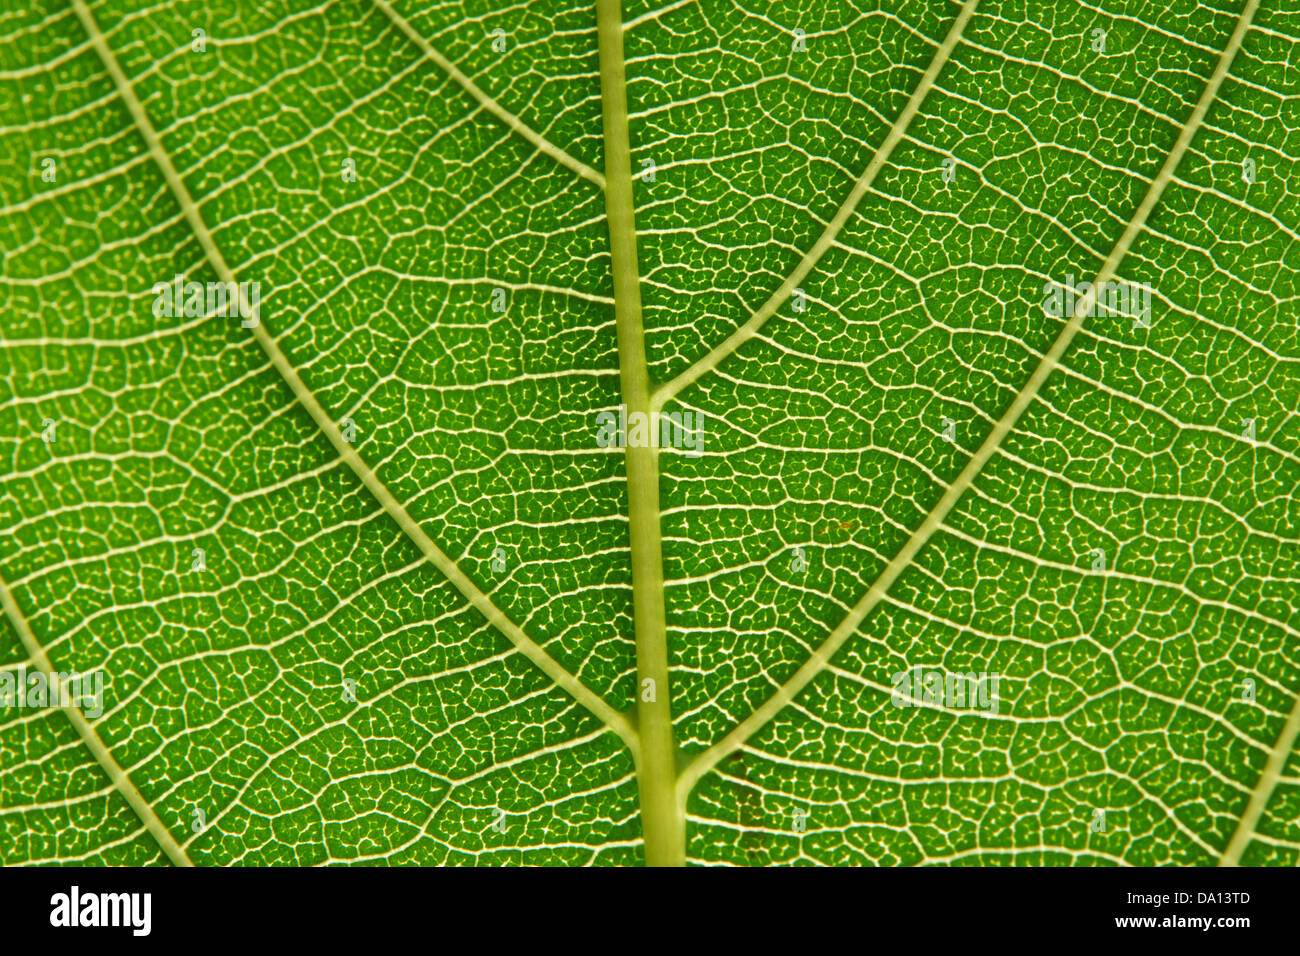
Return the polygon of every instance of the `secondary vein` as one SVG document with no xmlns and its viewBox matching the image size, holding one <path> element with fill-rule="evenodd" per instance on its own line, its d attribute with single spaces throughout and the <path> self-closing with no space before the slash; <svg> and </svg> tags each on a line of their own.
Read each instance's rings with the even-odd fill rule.
<svg viewBox="0 0 1300 956">
<path fill-rule="evenodd" d="M 601 188 L 605 188 L 605 179 L 603 175 L 542 136 L 505 108 L 476 84 L 453 63 L 435 49 L 385 0 L 371 0 L 387 16 L 395 26 L 420 48 L 424 55 L 446 73 L 481 105 L 540 151 Z"/>
<path fill-rule="evenodd" d="M 193 866 L 186 852 L 175 839 L 150 805 L 139 792 L 127 773 L 112 755 L 94 728 L 77 706 L 67 703 L 60 708 L 67 717 L 91 754 L 108 775 L 113 785 L 132 808 L 153 838 L 174 865 L 186 867 Z M 0 603 L 16 631 L 28 655 L 40 670 L 50 676 L 56 673 L 43 647 L 4 581 L 0 579 Z"/>
<path fill-rule="evenodd" d="M 640 742 L 627 719 L 587 687 L 527 635 L 489 599 L 429 537 L 350 444 L 345 441 L 338 426 L 302 380 L 261 321 L 251 330 L 264 352 L 290 388 L 299 404 L 307 411 L 341 457 L 403 531 L 474 607 L 555 683 L 603 721 L 637 755 Z M 137 96 L 84 1 L 71 0 L 74 8 L 165 179 L 215 272 L 224 283 L 237 283 L 236 276 L 225 261 Z M 239 293 L 240 314 L 251 314 L 241 285 Z"/>
<path fill-rule="evenodd" d="M 1245 811 L 1232 837 L 1219 859 L 1219 866 L 1232 867 L 1237 866 L 1244 851 L 1254 837 L 1256 827 L 1280 779 L 1286 763 L 1300 739 L 1300 695 L 1280 733 L 1251 794 Z"/>
<path fill-rule="evenodd" d="M 678 780 L 683 798 L 704 774 L 741 745 L 797 695 L 827 664 L 935 532 L 1033 400 L 1080 329 L 1095 302 L 1096 290 L 1111 279 L 1152 211 L 1199 128 L 1244 38 L 1258 5 L 1258 0 L 1248 0 L 1215 70 L 1156 178 L 1095 278 L 1092 291 L 1079 301 L 1075 311 L 1031 376 L 961 473 L 865 594 L 809 658 L 764 704 L 717 743 L 695 756 Z"/>
<path fill-rule="evenodd" d="M 748 320 L 705 356 L 655 391 L 651 407 L 657 411 L 689 385 L 714 368 L 756 334 L 778 309 L 789 300 L 794 290 L 827 252 L 903 136 L 961 37 L 967 23 L 975 10 L 978 0 L 967 0 L 903 110 L 845 200 L 821 235 L 782 284 Z"/>
</svg>

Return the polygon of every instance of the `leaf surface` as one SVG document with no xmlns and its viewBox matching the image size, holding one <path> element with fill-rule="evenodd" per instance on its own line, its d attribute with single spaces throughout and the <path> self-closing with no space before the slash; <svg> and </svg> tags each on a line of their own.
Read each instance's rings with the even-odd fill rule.
<svg viewBox="0 0 1300 956">
<path fill-rule="evenodd" d="M 105 675 L 104 710 L 0 707 L 0 856 L 6 863 L 221 864 L 1252 864 L 1300 863 L 1300 338 L 1297 319 L 1300 13 L 1287 5 L 927 3 L 535 2 L 344 0 L 321 5 L 44 0 L 0 15 L 0 674 L 40 669 Z M 620 407 L 702 421 L 700 449 L 601 447 L 597 417 Z M 257 283 L 259 315 L 157 315 L 156 283 Z M 996 708 L 898 700 L 899 674 L 996 676 Z M 1053 315 L 1043 306 L 1048 282 L 1147 285 L 1147 320 L 1078 303 Z"/>
</svg>

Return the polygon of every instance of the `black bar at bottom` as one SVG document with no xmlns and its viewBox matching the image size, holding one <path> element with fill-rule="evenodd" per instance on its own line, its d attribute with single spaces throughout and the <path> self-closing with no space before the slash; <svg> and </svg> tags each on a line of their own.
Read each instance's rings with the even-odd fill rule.
<svg viewBox="0 0 1300 956">
<path fill-rule="evenodd" d="M 468 944 L 545 946 L 577 944 L 599 950 L 641 946 L 665 933 L 696 948 L 714 938 L 734 951 L 741 942 L 767 952 L 787 942 L 814 944 L 847 934 L 866 945 L 910 939 L 1088 943 L 1128 940 L 1136 944 L 1184 945 L 1194 938 L 1216 946 L 1295 941 L 1293 916 L 1300 901 L 1300 870 L 935 868 L 899 870 L 683 871 L 562 872 L 337 867 L 318 869 L 164 869 L 0 868 L 0 914 L 6 948 L 28 943 L 113 940 L 121 945 L 275 945 L 339 948 L 402 945 L 402 939 L 427 940 L 435 950 Z"/>
</svg>

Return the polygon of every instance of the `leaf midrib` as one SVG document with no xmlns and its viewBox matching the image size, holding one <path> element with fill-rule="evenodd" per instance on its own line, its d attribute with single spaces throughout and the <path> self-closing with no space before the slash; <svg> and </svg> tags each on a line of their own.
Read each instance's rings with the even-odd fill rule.
<svg viewBox="0 0 1300 956">
<path fill-rule="evenodd" d="M 483 106 L 539 150 L 606 191 L 623 396 L 630 409 L 657 410 L 756 334 L 830 247 L 910 123 L 976 7 L 977 0 L 968 0 L 900 117 L 824 233 L 765 304 L 719 346 L 651 395 L 641 319 L 622 51 L 623 25 L 619 0 L 597 0 L 603 102 L 608 86 L 616 103 L 605 103 L 606 175 L 597 172 L 542 137 L 503 108 L 435 50 L 384 0 L 372 0 L 407 37 Z M 252 330 L 269 359 L 341 457 L 394 520 L 478 611 L 556 684 L 602 719 L 627 744 L 637 764 L 645 814 L 645 740 L 648 727 L 660 753 L 674 754 L 669 700 L 656 454 L 651 448 L 637 454 L 627 448 L 634 606 L 651 608 L 644 628 L 638 611 L 638 677 L 657 675 L 660 707 L 640 708 L 637 728 L 567 671 L 500 611 L 426 534 L 349 444 L 261 324 Z M 662 758 L 651 789 L 661 791 L 664 779 L 675 785 L 674 817 L 683 820 L 685 800 L 695 782 L 779 712 L 825 666 L 942 523 L 1034 399 L 1082 325 L 1088 307 L 1085 299 L 998 423 L 946 493 L 860 601 L 796 674 L 733 732 L 695 758 L 679 777 Z M 123 71 L 83 0 L 70 0 L 214 270 L 223 281 L 235 281 Z M 1258 7 L 1258 0 L 1248 0 L 1214 73 L 1161 170 L 1095 279 L 1094 289 L 1114 275 L 1203 122 Z M 1220 864 L 1235 865 L 1251 836 L 1300 731 L 1300 699 L 1296 701 Z M 82 738 L 173 861 L 189 866 L 189 860 L 111 756 L 82 714 L 70 714 Z M 0 598 L 34 659 L 49 670 L 48 661 L 8 590 L 1 582 Z"/>
<path fill-rule="evenodd" d="M 637 666 L 637 732 L 641 746 L 637 765 L 643 844 L 647 866 L 682 866 L 685 861 L 684 807 L 679 804 L 676 793 L 678 755 L 673 732 L 663 570 L 657 448 L 626 443 L 625 452 L 634 625 Z M 597 0 L 597 21 L 606 181 L 605 191 L 622 400 L 629 415 L 649 416 L 652 408 L 642 311 L 628 123 L 621 0 Z"/>
<path fill-rule="evenodd" d="M 602 720 L 624 743 L 639 764 L 641 740 L 629 721 L 556 661 L 500 610 L 424 532 L 412 517 L 342 435 L 338 427 L 294 369 L 261 322 L 251 330 L 269 360 L 336 451 L 406 535 L 480 613 L 554 683 Z M 240 315 L 250 311 L 241 286 L 222 255 L 131 84 L 84 0 L 69 0 L 142 138 L 219 280 L 238 286 Z M 178 865 L 191 865 L 189 858 L 78 709 L 64 708 L 89 750 L 171 860 Z M 33 660 L 46 672 L 52 671 L 43 647 L 32 632 L 8 588 L 0 581 L 0 601 Z M 499 108 L 490 110 L 541 150 L 603 187 L 603 175 L 587 176 L 579 167 L 594 173 Z M 457 80 L 482 103 L 486 96 L 456 69 Z M 389 13 L 399 27 L 397 14 Z M 425 44 L 425 54 L 434 54 Z"/>
</svg>

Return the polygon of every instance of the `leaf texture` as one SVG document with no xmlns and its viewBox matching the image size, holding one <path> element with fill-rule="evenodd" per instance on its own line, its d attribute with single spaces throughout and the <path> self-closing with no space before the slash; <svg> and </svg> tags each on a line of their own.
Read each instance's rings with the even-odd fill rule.
<svg viewBox="0 0 1300 956">
<path fill-rule="evenodd" d="M 0 678 L 39 670 L 104 674 L 103 709 L 0 706 L 0 859 L 9 864 L 885 864 L 1296 865 L 1300 863 L 1300 314 L 1299 310 L 1300 9 L 1293 2 L 1084 4 L 1000 0 L 749 4 L 710 0 L 218 2 L 38 0 L 0 13 Z M 617 408 L 691 416 L 699 448 L 604 447 L 597 422 Z M 157 283 L 257 283 L 257 325 L 233 315 L 158 315 Z M 898 677 L 912 671 L 997 677 L 996 706 L 898 705 Z M 1050 315 L 1044 293 L 1061 282 L 1148 287 L 1152 308 L 1143 321 L 1080 301 Z"/>
</svg>

